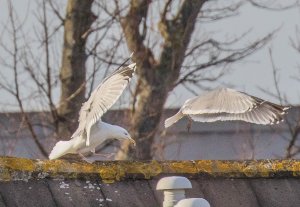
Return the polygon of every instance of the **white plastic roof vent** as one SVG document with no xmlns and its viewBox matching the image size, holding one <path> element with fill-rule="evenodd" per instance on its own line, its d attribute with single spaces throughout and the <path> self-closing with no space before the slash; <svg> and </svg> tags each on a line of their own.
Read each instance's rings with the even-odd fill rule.
<svg viewBox="0 0 300 207">
<path fill-rule="evenodd" d="M 202 198 L 190 198 L 186 199 L 183 199 L 178 202 L 175 206 L 176 207 L 210 207 L 210 205 L 207 200 L 206 200 Z"/>
<path fill-rule="evenodd" d="M 162 190 L 164 193 L 164 198 L 163 207 L 174 207 L 175 204 L 179 201 L 185 198 L 185 189 L 189 189 L 192 188 L 191 182 L 186 178 L 185 177 L 177 176 L 173 176 L 169 177 L 166 177 L 159 180 L 156 187 L 157 190 Z"/>
</svg>

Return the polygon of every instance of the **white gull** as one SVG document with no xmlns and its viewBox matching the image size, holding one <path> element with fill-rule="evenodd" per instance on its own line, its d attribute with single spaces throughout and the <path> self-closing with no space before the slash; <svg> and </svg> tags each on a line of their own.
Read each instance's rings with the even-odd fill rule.
<svg viewBox="0 0 300 207">
<path fill-rule="evenodd" d="M 82 155 L 83 153 L 90 152 L 95 153 L 95 148 L 106 140 L 111 139 L 128 140 L 135 143 L 128 132 L 123 128 L 119 126 L 109 124 L 102 121 L 101 120 L 102 115 L 116 102 L 128 84 L 134 74 L 136 63 L 121 68 L 102 81 L 102 82 L 92 93 L 88 100 L 81 107 L 79 115 L 79 125 L 69 141 L 58 141 L 49 155 L 50 160 L 58 158 L 69 153 Z"/>
<path fill-rule="evenodd" d="M 198 96 L 187 100 L 176 114 L 169 118 L 165 120 L 165 128 L 169 127 L 185 116 L 195 121 L 202 122 L 229 121 L 238 120 L 258 124 L 269 125 L 277 123 L 283 121 L 283 117 L 289 107 L 281 106 L 241 92 L 228 88 L 218 88 L 214 90 L 206 93 L 201 96 Z"/>
</svg>

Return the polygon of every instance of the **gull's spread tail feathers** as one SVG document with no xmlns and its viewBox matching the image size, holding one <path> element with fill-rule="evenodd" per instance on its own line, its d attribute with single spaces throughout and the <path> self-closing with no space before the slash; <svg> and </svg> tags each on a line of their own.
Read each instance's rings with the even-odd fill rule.
<svg viewBox="0 0 300 207">
<path fill-rule="evenodd" d="M 73 145 L 73 140 L 68 140 L 70 141 L 61 141 L 57 142 L 50 154 L 49 157 L 50 160 L 56 159 L 66 154 L 71 153 L 72 153 Z"/>
<path fill-rule="evenodd" d="M 180 110 L 179 112 L 171 117 L 169 117 L 169 118 L 165 120 L 165 128 L 168 128 L 169 127 L 181 119 L 184 115 Z"/>
</svg>

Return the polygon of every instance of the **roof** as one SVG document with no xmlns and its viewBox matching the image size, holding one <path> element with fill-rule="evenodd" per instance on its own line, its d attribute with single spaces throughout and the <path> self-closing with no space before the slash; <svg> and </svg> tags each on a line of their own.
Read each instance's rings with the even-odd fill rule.
<svg viewBox="0 0 300 207">
<path fill-rule="evenodd" d="M 274 160 L 240 161 L 199 160 L 191 161 L 150 161 L 146 162 L 130 161 L 120 161 L 98 162 L 93 164 L 77 161 L 56 160 L 52 161 L 44 160 L 37 160 L 9 157 L 0 157 L 0 206 L 112 206 L 143 206 L 148 207 L 161 206 L 163 198 L 162 193 L 155 190 L 158 180 L 162 177 L 172 175 L 180 175 L 188 177 L 191 181 L 193 188 L 186 193 L 187 197 L 202 197 L 209 201 L 212 206 L 229 206 L 233 207 L 240 206 L 250 207 L 261 206 L 267 207 L 286 206 L 300 206 L 300 161 L 294 160 Z"/>
</svg>

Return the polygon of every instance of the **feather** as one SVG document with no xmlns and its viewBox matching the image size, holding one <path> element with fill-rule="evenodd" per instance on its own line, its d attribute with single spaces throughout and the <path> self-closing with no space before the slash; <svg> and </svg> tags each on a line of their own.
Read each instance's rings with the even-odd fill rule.
<svg viewBox="0 0 300 207">
<path fill-rule="evenodd" d="M 180 110 L 179 112 L 171 117 L 169 117 L 169 118 L 165 120 L 165 128 L 167 128 L 174 124 L 175 123 L 179 120 L 184 116 Z"/>
<path fill-rule="evenodd" d="M 57 142 L 53 149 L 52 150 L 49 156 L 49 158 L 50 160 L 59 158 L 60 157 L 66 154 L 74 152 L 73 151 L 73 140 L 68 140 L 70 141 L 61 141 Z"/>
</svg>

